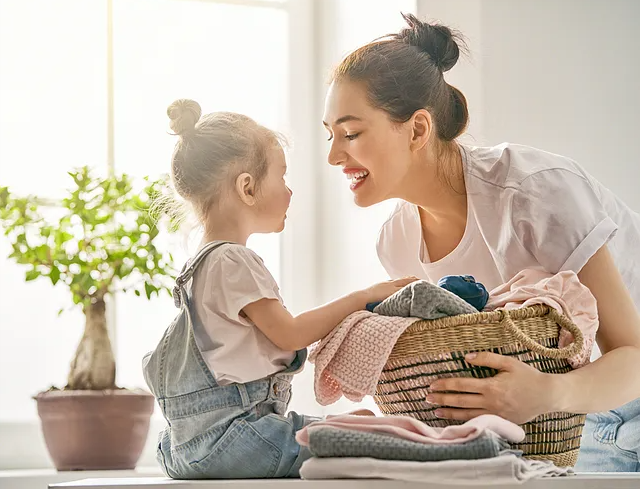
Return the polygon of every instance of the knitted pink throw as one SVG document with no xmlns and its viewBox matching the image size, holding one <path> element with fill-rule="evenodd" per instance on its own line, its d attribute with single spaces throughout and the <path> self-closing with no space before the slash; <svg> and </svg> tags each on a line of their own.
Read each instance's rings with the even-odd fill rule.
<svg viewBox="0 0 640 489">
<path fill-rule="evenodd" d="M 398 338 L 417 318 L 392 317 L 379 315 L 366 311 L 359 311 L 349 316 L 320 342 L 310 349 L 309 361 L 315 364 L 314 387 L 317 402 L 322 405 L 328 405 L 337 401 L 343 395 L 351 401 L 359 402 L 367 395 L 373 395 L 383 368 Z"/>
</svg>

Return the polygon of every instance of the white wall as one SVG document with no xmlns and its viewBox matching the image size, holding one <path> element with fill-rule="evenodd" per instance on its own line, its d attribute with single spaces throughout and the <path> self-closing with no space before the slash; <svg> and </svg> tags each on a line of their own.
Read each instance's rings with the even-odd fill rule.
<svg viewBox="0 0 640 489">
<path fill-rule="evenodd" d="M 455 68 L 449 78 L 452 83 L 458 83 L 469 100 L 472 124 L 469 131 L 478 144 L 495 144 L 506 141 L 531 145 L 574 158 L 604 184 L 621 196 L 634 209 L 640 211 L 640 196 L 635 188 L 640 179 L 640 161 L 633 143 L 638 138 L 640 105 L 640 38 L 636 32 L 640 17 L 640 1 L 632 0 L 418 0 L 418 10 L 422 18 L 435 18 L 457 27 L 468 37 L 473 59 Z"/>
</svg>

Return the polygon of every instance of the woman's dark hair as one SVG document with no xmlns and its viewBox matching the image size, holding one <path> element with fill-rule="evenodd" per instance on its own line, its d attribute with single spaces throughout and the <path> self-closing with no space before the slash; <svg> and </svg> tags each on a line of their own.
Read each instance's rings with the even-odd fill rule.
<svg viewBox="0 0 640 489">
<path fill-rule="evenodd" d="M 369 101 L 374 107 L 384 110 L 394 122 L 406 122 L 418 109 L 427 109 L 433 117 L 438 138 L 443 141 L 452 141 L 463 133 L 468 123 L 468 112 L 466 99 L 458 89 L 446 83 L 442 74 L 451 69 L 458 60 L 461 48 L 466 48 L 461 35 L 444 26 L 423 22 L 410 14 L 402 14 L 408 25 L 398 33 L 381 38 L 361 47 L 346 57 L 333 73 L 333 82 L 344 79 L 365 83 Z"/>
</svg>

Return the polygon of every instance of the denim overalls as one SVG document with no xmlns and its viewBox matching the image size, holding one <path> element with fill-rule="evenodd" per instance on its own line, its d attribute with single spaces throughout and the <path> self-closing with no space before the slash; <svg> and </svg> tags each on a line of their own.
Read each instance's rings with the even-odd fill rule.
<svg viewBox="0 0 640 489">
<path fill-rule="evenodd" d="M 284 417 L 291 395 L 291 378 L 303 368 L 307 353 L 306 349 L 299 351 L 289 368 L 270 377 L 243 384 L 219 386 L 202 356 L 194 338 L 193 325 L 196 318 L 191 309 L 192 279 L 195 270 L 209 252 L 225 244 L 218 242 L 206 245 L 185 266 L 176 281 L 174 300 L 180 312 L 166 331 L 156 349 L 143 357 L 143 370 L 146 382 L 156 398 L 168 425 L 160 434 L 157 452 L 158 461 L 167 476 L 182 479 L 211 478 L 252 478 L 299 477 L 299 467 L 310 455 L 307 448 L 300 447 L 295 440 L 295 433 L 303 427 L 318 419 L 292 413 Z"/>
</svg>

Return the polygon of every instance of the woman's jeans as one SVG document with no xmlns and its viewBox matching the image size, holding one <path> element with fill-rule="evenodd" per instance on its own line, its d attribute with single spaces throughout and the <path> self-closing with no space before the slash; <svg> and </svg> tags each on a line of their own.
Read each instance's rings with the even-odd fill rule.
<svg viewBox="0 0 640 489">
<path fill-rule="evenodd" d="M 581 472 L 640 472 L 640 398 L 619 408 L 608 412 L 588 415 L 582 438 L 579 457 L 575 470 Z"/>
</svg>

